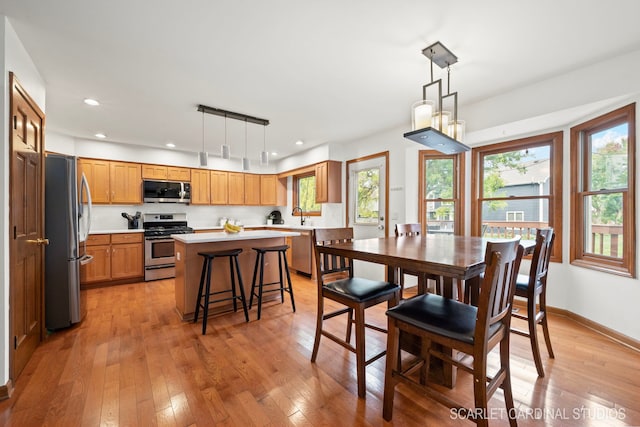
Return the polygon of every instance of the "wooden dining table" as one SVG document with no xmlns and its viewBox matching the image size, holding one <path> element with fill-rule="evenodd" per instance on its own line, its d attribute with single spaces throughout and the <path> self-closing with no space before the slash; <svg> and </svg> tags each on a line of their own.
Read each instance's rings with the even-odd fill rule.
<svg viewBox="0 0 640 427">
<path fill-rule="evenodd" d="M 421 236 L 392 237 L 361 239 L 318 247 L 320 252 L 386 265 L 387 269 L 387 280 L 392 283 L 398 283 L 401 269 L 441 276 L 443 280 L 443 297 L 456 298 L 457 281 L 464 281 L 464 286 L 470 289 L 470 304 L 476 304 L 479 296 L 480 275 L 485 269 L 484 259 L 487 242 L 502 239 L 491 239 L 472 236 L 463 236 L 439 234 Z M 455 368 L 449 366 L 444 373 L 443 383 L 451 388 L 455 383 Z M 524 247 L 525 254 L 530 254 L 535 246 L 534 240 L 521 240 L 520 244 Z"/>
</svg>

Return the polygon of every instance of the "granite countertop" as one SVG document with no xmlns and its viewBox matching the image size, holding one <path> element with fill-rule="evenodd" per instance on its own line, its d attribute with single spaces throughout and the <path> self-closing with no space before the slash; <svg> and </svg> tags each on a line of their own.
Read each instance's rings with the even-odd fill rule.
<svg viewBox="0 0 640 427">
<path fill-rule="evenodd" d="M 261 230 L 252 230 L 248 231 L 243 231 L 236 233 L 217 232 L 205 233 L 181 234 L 171 236 L 176 240 L 186 244 L 195 243 L 222 242 L 226 241 L 245 240 L 262 239 L 282 237 L 293 236 L 300 236 L 298 232 L 289 231 Z"/>
</svg>

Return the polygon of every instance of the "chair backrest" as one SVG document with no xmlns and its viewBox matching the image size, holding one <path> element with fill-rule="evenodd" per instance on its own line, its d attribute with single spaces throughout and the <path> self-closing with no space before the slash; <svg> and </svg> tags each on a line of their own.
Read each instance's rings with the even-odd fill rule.
<svg viewBox="0 0 640 427">
<path fill-rule="evenodd" d="M 549 264 L 553 246 L 555 235 L 553 228 L 546 228 L 542 229 L 537 229 L 536 236 L 536 245 L 534 249 L 529 276 L 529 288 L 531 289 L 535 287 L 538 281 L 544 286 L 546 282 Z"/>
<path fill-rule="evenodd" d="M 341 278 L 348 277 L 353 277 L 353 259 L 330 254 L 321 251 L 322 246 L 343 242 L 349 242 L 353 240 L 353 228 L 345 228 L 326 228 L 313 230 L 313 240 L 315 253 L 316 267 L 316 275 L 317 279 L 320 284 Z"/>
<path fill-rule="evenodd" d="M 516 279 L 524 248 L 519 244 L 520 236 L 514 239 L 497 242 L 488 242 L 485 254 L 486 269 L 481 287 L 478 308 L 476 328 L 476 344 L 480 340 L 486 343 L 490 331 L 501 323 L 504 331 L 509 332 L 511 313 L 515 290 Z"/>
<path fill-rule="evenodd" d="M 395 229 L 395 233 L 396 237 L 409 236 L 419 236 L 421 233 L 421 224 L 417 223 L 409 223 L 405 224 L 396 224 Z"/>
</svg>

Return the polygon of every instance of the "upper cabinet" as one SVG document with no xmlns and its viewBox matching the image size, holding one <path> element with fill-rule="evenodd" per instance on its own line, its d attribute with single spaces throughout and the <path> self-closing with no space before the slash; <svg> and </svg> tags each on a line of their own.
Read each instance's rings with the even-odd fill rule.
<svg viewBox="0 0 640 427">
<path fill-rule="evenodd" d="M 280 178 L 276 175 L 260 175 L 260 204 L 268 206 L 286 206 L 286 178 Z"/>
<path fill-rule="evenodd" d="M 91 159 L 79 159 L 78 162 L 79 177 L 83 172 L 87 178 L 92 195 L 92 202 L 98 204 L 142 204 L 141 175 L 141 165 L 136 163 L 119 162 Z"/>
<path fill-rule="evenodd" d="M 243 173 L 235 172 L 228 172 L 228 205 L 245 205 L 245 182 Z"/>
<path fill-rule="evenodd" d="M 142 164 L 142 178 L 145 179 L 168 180 L 189 182 L 191 179 L 191 172 L 189 168 L 148 164 Z"/>
<path fill-rule="evenodd" d="M 342 176 L 342 163 L 338 161 L 326 161 L 315 165 L 316 189 L 316 203 L 339 203 L 342 201 L 341 196 Z"/>
<path fill-rule="evenodd" d="M 210 173 L 210 186 L 211 196 L 210 200 L 211 204 L 216 205 L 228 205 L 228 172 L 224 171 L 211 170 Z"/>
<path fill-rule="evenodd" d="M 244 186 L 245 190 L 244 195 L 244 205 L 260 205 L 261 200 L 260 191 L 261 184 L 260 179 L 260 175 L 254 174 L 244 174 L 245 185 Z"/>
<path fill-rule="evenodd" d="M 210 204 L 210 171 L 207 169 L 191 169 L 191 204 L 204 205 Z"/>
</svg>

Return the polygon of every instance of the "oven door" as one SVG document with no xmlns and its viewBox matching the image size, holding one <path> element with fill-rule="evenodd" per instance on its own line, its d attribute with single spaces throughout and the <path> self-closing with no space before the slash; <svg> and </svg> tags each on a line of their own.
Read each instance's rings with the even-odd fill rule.
<svg viewBox="0 0 640 427">
<path fill-rule="evenodd" d="M 145 238 L 145 267 L 162 265 L 175 263 L 175 259 L 174 240 L 169 237 L 156 238 Z"/>
</svg>

